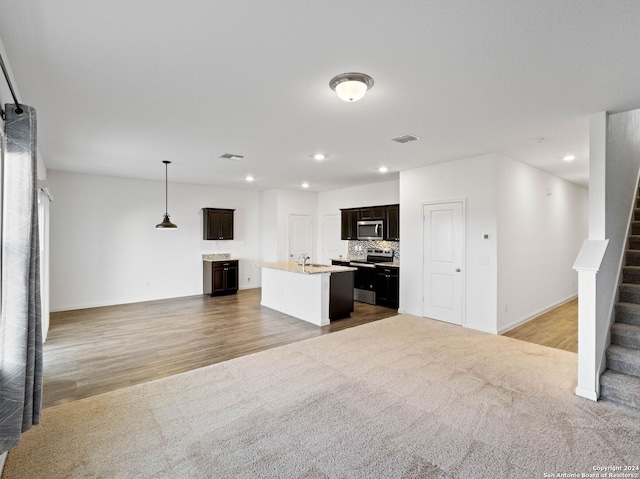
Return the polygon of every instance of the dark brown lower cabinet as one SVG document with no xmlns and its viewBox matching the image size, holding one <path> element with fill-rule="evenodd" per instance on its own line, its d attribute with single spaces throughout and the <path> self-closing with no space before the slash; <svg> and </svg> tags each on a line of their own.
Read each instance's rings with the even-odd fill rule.
<svg viewBox="0 0 640 479">
<path fill-rule="evenodd" d="M 349 317 L 354 310 L 353 300 L 354 274 L 353 270 L 339 273 L 331 273 L 330 280 L 329 316 L 330 321 Z"/>
<path fill-rule="evenodd" d="M 203 293 L 212 296 L 235 294 L 238 290 L 238 260 L 227 260 L 225 261 L 203 261 Z"/>
<path fill-rule="evenodd" d="M 376 266 L 376 281 L 375 285 L 376 297 L 376 304 L 396 309 L 398 309 L 399 303 L 399 269 L 396 267 L 388 267 Z"/>
</svg>

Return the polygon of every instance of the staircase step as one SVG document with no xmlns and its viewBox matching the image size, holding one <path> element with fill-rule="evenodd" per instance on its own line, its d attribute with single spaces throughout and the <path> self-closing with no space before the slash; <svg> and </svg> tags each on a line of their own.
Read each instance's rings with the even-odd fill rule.
<svg viewBox="0 0 640 479">
<path fill-rule="evenodd" d="M 611 344 L 617 345 L 640 350 L 640 326 L 624 323 L 614 322 L 611 327 Z"/>
<path fill-rule="evenodd" d="M 640 284 L 622 283 L 619 287 L 619 301 L 627 303 L 635 303 L 640 304 Z"/>
<path fill-rule="evenodd" d="M 627 249 L 625 252 L 625 264 L 628 266 L 640 266 L 640 250 L 633 250 Z"/>
<path fill-rule="evenodd" d="M 640 378 L 640 350 L 638 350 L 617 345 L 610 345 L 606 352 L 607 364 L 607 368 L 613 371 L 633 376 Z"/>
<path fill-rule="evenodd" d="M 631 234 L 634 235 L 640 235 L 640 221 L 637 221 L 635 220 L 631 222 Z"/>
<path fill-rule="evenodd" d="M 636 221 L 640 221 L 640 208 L 636 208 L 634 209 L 633 220 Z"/>
<path fill-rule="evenodd" d="M 640 266 L 623 266 L 623 282 L 625 283 L 640 284 Z"/>
<path fill-rule="evenodd" d="M 600 378 L 600 398 L 606 400 L 622 405 L 630 407 L 640 412 L 640 378 L 617 373 L 606 369 Z"/>
<path fill-rule="evenodd" d="M 630 235 L 628 241 L 628 243 L 629 249 L 636 250 L 640 249 L 640 235 Z"/>
<path fill-rule="evenodd" d="M 615 321 L 618 322 L 640 326 L 640 304 L 622 302 L 618 302 L 615 306 Z"/>
</svg>

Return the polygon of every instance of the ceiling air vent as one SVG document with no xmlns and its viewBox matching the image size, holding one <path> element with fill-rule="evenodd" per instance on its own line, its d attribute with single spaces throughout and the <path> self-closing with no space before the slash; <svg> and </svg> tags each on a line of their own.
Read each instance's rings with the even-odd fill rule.
<svg viewBox="0 0 640 479">
<path fill-rule="evenodd" d="M 237 161 L 242 159 L 245 157 L 242 155 L 240 155 L 228 153 L 225 153 L 220 156 L 220 158 L 222 158 Z"/>
<path fill-rule="evenodd" d="M 400 143 L 406 143 L 412 141 L 414 141 L 420 139 L 420 138 L 414 135 L 410 134 L 406 134 L 392 139 L 392 141 L 394 141 Z"/>
</svg>

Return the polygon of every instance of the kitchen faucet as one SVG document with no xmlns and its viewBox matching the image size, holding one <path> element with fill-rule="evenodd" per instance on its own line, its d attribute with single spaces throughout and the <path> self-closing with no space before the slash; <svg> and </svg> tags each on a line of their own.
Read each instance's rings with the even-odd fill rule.
<svg viewBox="0 0 640 479">
<path fill-rule="evenodd" d="M 300 258 L 302 258 L 302 269 L 303 273 L 305 271 L 306 261 L 310 259 L 306 252 L 304 253 L 302 253 L 298 258 L 297 263 L 300 264 Z"/>
</svg>

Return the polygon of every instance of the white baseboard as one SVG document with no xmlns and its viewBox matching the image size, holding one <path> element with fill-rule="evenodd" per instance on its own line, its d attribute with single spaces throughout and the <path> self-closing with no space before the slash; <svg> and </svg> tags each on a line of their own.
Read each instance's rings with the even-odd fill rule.
<svg viewBox="0 0 640 479">
<path fill-rule="evenodd" d="M 0 455 L 0 478 L 2 475 L 3 470 L 6 460 L 7 456 L 7 452 L 4 452 L 4 453 Z"/>
<path fill-rule="evenodd" d="M 593 401 L 597 401 L 598 400 L 598 396 L 595 391 L 590 391 L 577 387 L 576 386 L 575 393 L 576 395 Z"/>
<path fill-rule="evenodd" d="M 519 319 L 497 330 L 497 334 L 502 334 L 523 324 L 539 316 L 576 298 L 578 294 L 575 294 L 568 297 L 550 305 L 527 316 Z"/>
</svg>

